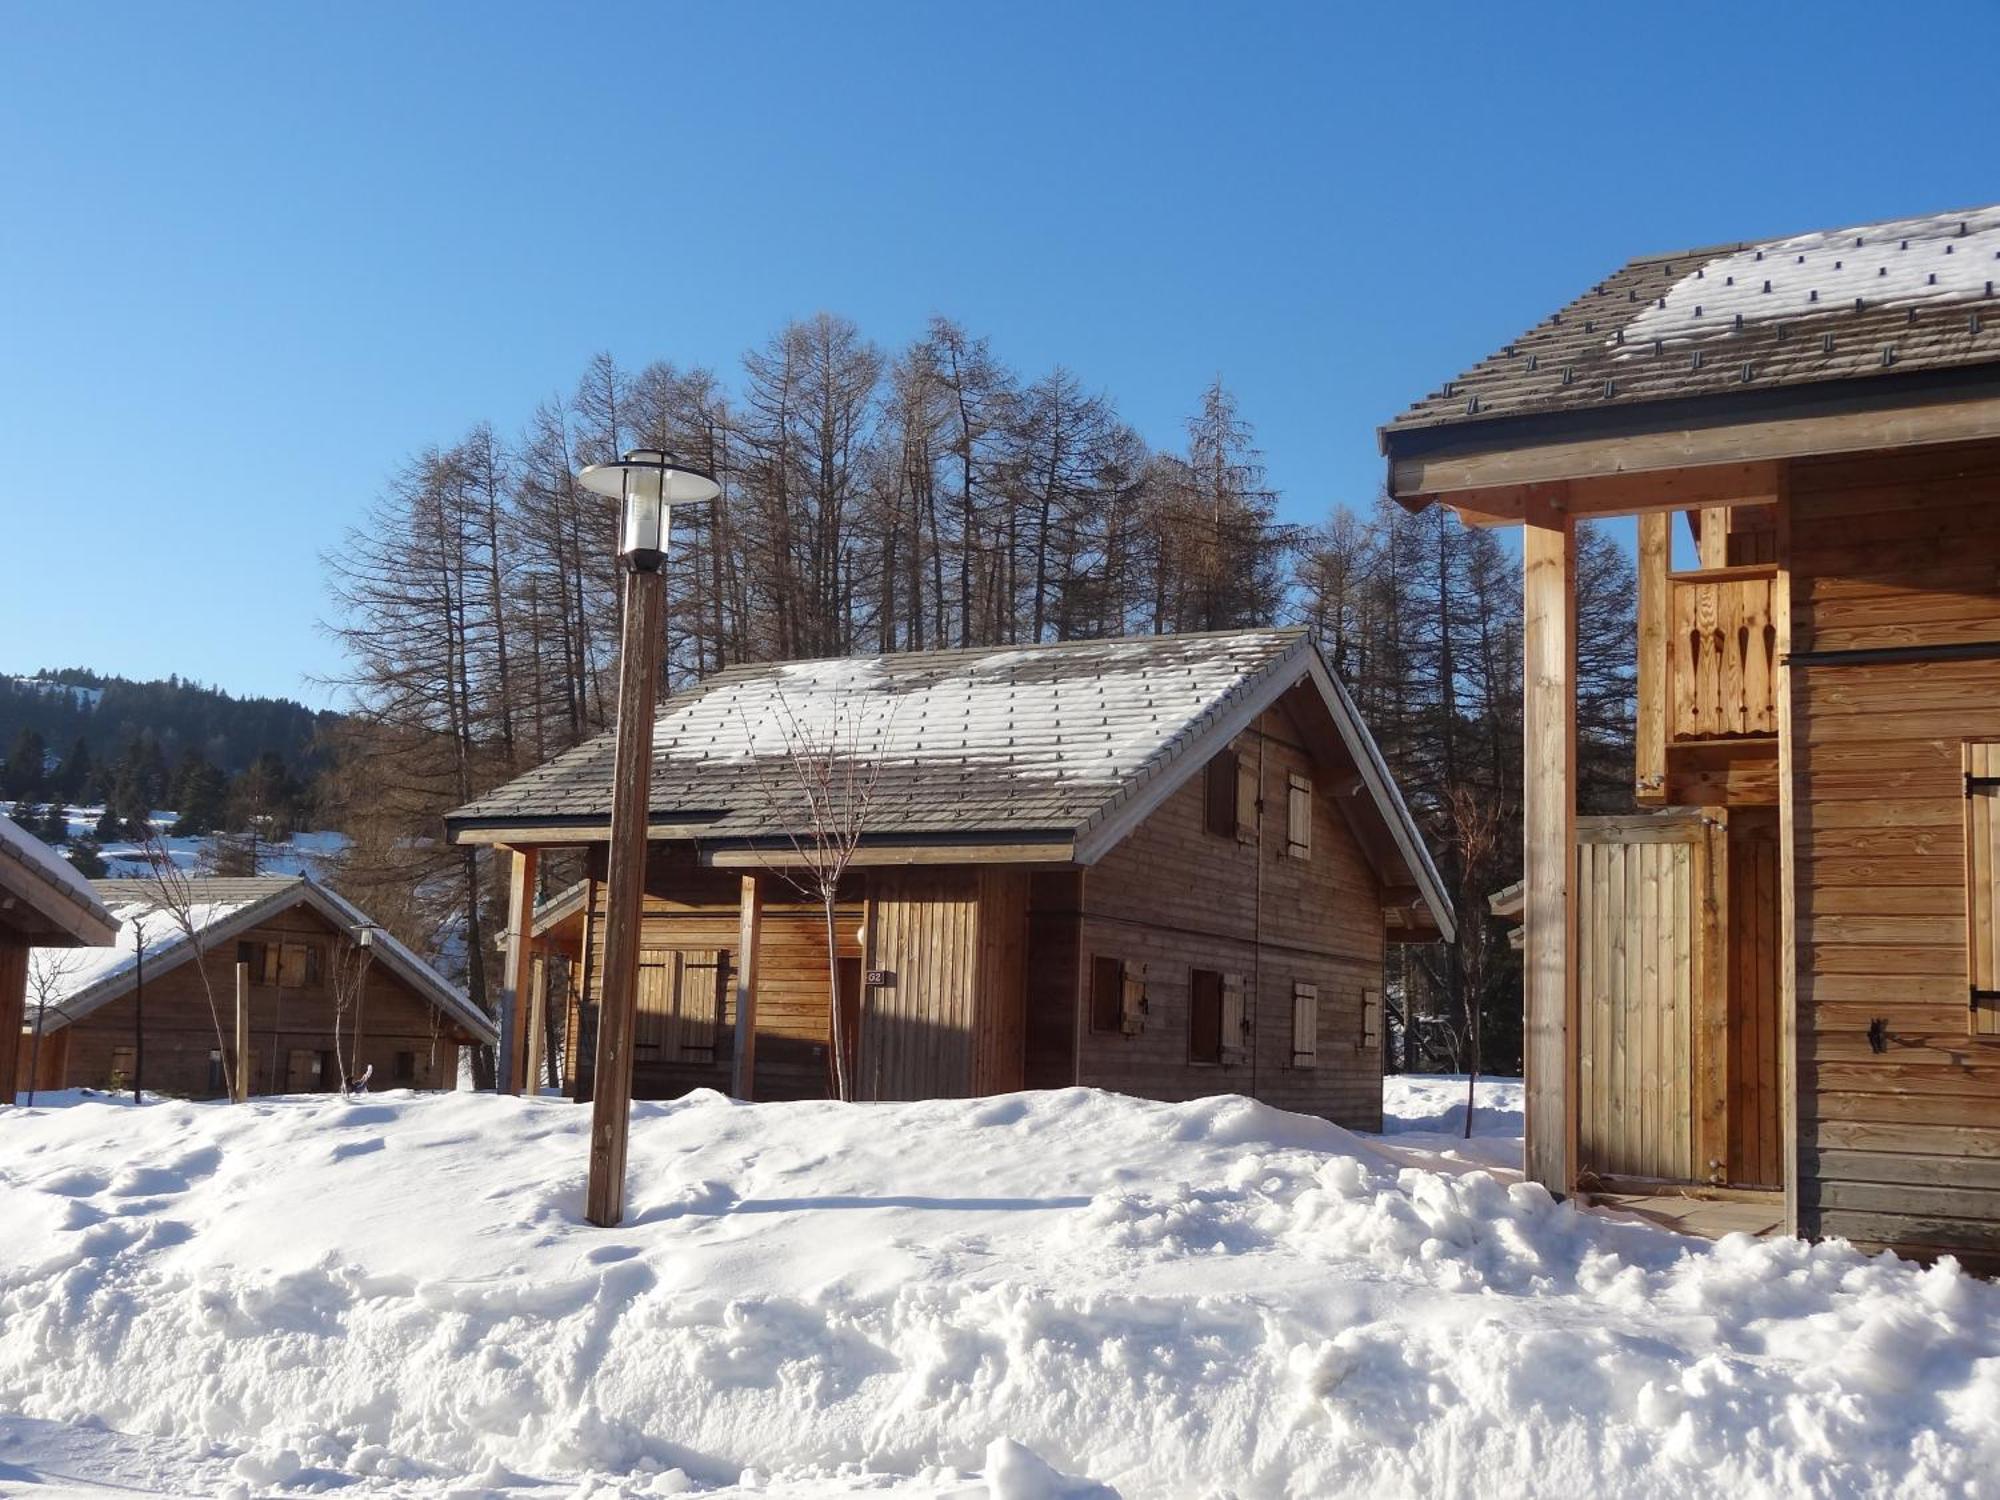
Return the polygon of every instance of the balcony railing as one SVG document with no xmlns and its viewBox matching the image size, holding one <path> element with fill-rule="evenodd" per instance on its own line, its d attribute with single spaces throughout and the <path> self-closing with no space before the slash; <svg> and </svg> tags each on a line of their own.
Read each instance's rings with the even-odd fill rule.
<svg viewBox="0 0 2000 1500">
<path fill-rule="evenodd" d="M 1666 726 L 1668 743 L 1776 735 L 1778 726 L 1774 689 L 1777 681 L 1773 597 L 1776 568 L 1765 563 L 1668 574 L 1665 641 Z"/>
</svg>

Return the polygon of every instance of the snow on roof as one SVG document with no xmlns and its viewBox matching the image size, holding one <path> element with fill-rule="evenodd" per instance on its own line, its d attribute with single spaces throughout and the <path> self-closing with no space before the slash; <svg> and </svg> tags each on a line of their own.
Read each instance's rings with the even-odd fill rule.
<svg viewBox="0 0 2000 1500">
<path fill-rule="evenodd" d="M 1861 306 L 1909 307 L 1989 299 L 2000 270 L 2000 206 L 1967 213 L 1933 215 L 1803 234 L 1741 247 L 1696 265 L 1665 294 L 1624 327 L 1622 340 L 1606 339 L 1616 358 L 1627 361 L 1648 356 L 1652 340 L 1682 343 L 1738 329 L 1737 321 L 1769 321 Z"/>
<path fill-rule="evenodd" d="M 726 671 L 663 706 L 656 722 L 650 805 L 657 820 L 698 822 L 705 837 L 754 836 L 776 832 L 774 805 L 794 801 L 782 770 L 796 751 L 880 765 L 869 825 L 875 835 L 965 832 L 1056 833 L 1074 830 L 1150 763 L 1173 752 L 1183 732 L 1304 645 L 1298 630 L 1252 630 L 1003 649 L 918 652 L 868 658 L 752 665 Z M 612 737 L 605 734 L 452 813 L 454 825 L 523 818 L 603 818 L 611 805 Z"/>
<path fill-rule="evenodd" d="M 102 942 L 112 919 L 88 881 L 59 853 L 6 817 L 0 815 L 0 857 L 11 861 L 13 869 L 39 889 L 40 900 L 18 878 L 1 882 L 30 899 L 35 908 L 48 922 L 86 943 Z"/>
<path fill-rule="evenodd" d="M 136 973 L 142 950 L 149 966 L 178 964 L 186 955 L 187 938 L 175 918 L 154 901 L 124 896 L 108 903 L 109 916 L 119 925 L 111 946 L 88 948 L 36 947 L 30 951 L 27 1024 L 34 1029 L 38 1012 L 46 1007 L 45 1030 L 77 1017 L 74 1008 L 101 987 L 107 990 L 122 988 L 119 982 Z M 201 933 L 248 908 L 250 900 L 192 902 L 189 911 L 192 924 Z"/>
</svg>

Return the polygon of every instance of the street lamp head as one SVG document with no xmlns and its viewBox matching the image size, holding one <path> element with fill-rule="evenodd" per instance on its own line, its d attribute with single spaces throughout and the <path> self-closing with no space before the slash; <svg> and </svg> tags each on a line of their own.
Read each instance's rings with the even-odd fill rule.
<svg viewBox="0 0 2000 1500">
<path fill-rule="evenodd" d="M 706 503 L 719 498 L 722 489 L 713 477 L 663 449 L 643 448 L 627 451 L 620 462 L 586 466 L 579 478 L 588 490 L 621 502 L 620 555 L 634 571 L 650 572 L 659 570 L 668 551 L 671 509 L 676 504 Z"/>
</svg>

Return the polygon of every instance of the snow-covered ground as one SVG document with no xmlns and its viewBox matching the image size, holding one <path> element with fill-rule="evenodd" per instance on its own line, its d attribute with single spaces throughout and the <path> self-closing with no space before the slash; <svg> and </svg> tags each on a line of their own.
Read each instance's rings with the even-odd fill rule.
<svg viewBox="0 0 2000 1500">
<path fill-rule="evenodd" d="M 1702 1242 L 1554 1204 L 1542 1190 L 1429 1146 L 1450 1129 L 1451 1079 L 1392 1083 L 1392 1133 L 1371 1139 L 1232 1097 L 1168 1106 L 1082 1090 L 900 1105 L 737 1105 L 712 1094 L 634 1108 L 628 1223 L 605 1231 L 580 1220 L 588 1112 L 564 1102 L 461 1094 L 272 1099 L 241 1106 L 79 1098 L 0 1118 L 0 1491 L 52 1495 L 125 1487 L 180 1494 L 639 1495 L 707 1488 L 775 1495 L 1122 1496 L 1991 1494 L 2000 1468 L 2000 1290 L 1959 1273 L 1789 1241 Z M 1495 1128 L 1519 1110 L 1504 1081 L 1490 1087 Z"/>
<path fill-rule="evenodd" d="M 1462 1161 L 1496 1169 L 1520 1170 L 1524 1109 L 1520 1078 L 1481 1078 L 1475 1086 L 1474 1127 L 1469 1139 L 1465 1127 L 1468 1081 L 1464 1075 L 1391 1075 L 1384 1080 L 1383 1131 L 1394 1146 L 1427 1152 L 1448 1161 Z"/>
<path fill-rule="evenodd" d="M 333 831 L 300 831 L 284 842 L 259 844 L 259 874 L 324 876 L 324 862 L 347 846 L 347 836 Z M 176 811 L 156 809 L 149 818 L 175 866 L 192 874 L 199 871 L 207 837 L 176 837 L 169 834 L 177 819 Z M 152 873 L 141 840 L 126 839 L 107 842 L 100 847 L 108 878 L 142 878 Z M 65 818 L 70 839 L 91 837 L 103 809 L 101 805 L 66 806 Z"/>
</svg>

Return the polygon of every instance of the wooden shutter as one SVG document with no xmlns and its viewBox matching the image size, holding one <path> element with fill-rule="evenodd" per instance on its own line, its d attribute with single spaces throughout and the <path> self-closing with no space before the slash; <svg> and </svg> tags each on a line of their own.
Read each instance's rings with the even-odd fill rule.
<svg viewBox="0 0 2000 1500">
<path fill-rule="evenodd" d="M 716 1037 L 722 1010 L 722 992 L 728 970 L 727 950 L 697 950 L 682 953 L 678 979 L 679 1057 L 691 1061 L 714 1061 Z"/>
<path fill-rule="evenodd" d="M 306 948 L 304 944 L 286 943 L 281 946 L 278 982 L 284 988 L 302 988 L 306 981 Z"/>
<path fill-rule="evenodd" d="M 671 1057 L 673 1009 L 672 1002 L 677 955 L 670 951 L 648 950 L 641 953 L 639 962 L 633 1040 L 634 1060 L 661 1060 Z"/>
<path fill-rule="evenodd" d="M 1222 976 L 1214 971 L 1195 969 L 1190 972 L 1189 1049 L 1190 1062 L 1212 1064 L 1221 1061 Z"/>
<path fill-rule="evenodd" d="M 1307 776 L 1295 772 L 1288 775 L 1287 816 L 1287 852 L 1290 857 L 1302 860 L 1310 858 L 1311 848 L 1312 806 L 1312 784 Z"/>
<path fill-rule="evenodd" d="M 1235 797 L 1234 831 L 1240 844 L 1257 841 L 1259 813 L 1259 775 L 1257 765 L 1248 757 L 1238 757 Z"/>
<path fill-rule="evenodd" d="M 1296 1068 L 1316 1068 L 1316 1043 L 1318 1008 L 1317 985 L 1296 981 L 1293 986 L 1293 1030 L 1292 1065 Z"/>
<path fill-rule="evenodd" d="M 1381 992 L 1376 989 L 1366 989 L 1362 993 L 1359 1046 L 1364 1049 L 1380 1046 L 1382 1006 Z"/>
<path fill-rule="evenodd" d="M 1969 1029 L 1973 1035 L 2000 1035 L 2000 742 L 1968 742 L 1964 747 L 1966 813 L 1965 832 L 1968 928 Z"/>
<path fill-rule="evenodd" d="M 1234 837 L 1238 830 L 1237 807 L 1237 785 L 1240 773 L 1238 757 L 1233 750 L 1223 749 L 1208 763 L 1205 773 L 1204 791 L 1205 795 L 1204 812 L 1205 826 L 1209 833 L 1224 837 Z"/>
<path fill-rule="evenodd" d="M 1240 1061 L 1248 1051 L 1248 1026 L 1244 976 L 1237 974 L 1224 974 L 1221 979 L 1221 996 L 1219 1038 L 1219 1055 L 1222 1062 Z"/>
<path fill-rule="evenodd" d="M 1114 1033 L 1122 1030 L 1125 1013 L 1124 990 L 1125 967 L 1118 958 L 1097 956 L 1092 958 L 1089 1020 L 1090 1030 L 1101 1033 Z"/>
<path fill-rule="evenodd" d="M 1135 1035 L 1142 1031 L 1146 1006 L 1146 965 L 1126 962 L 1119 965 L 1119 992 L 1120 998 L 1119 1027 L 1125 1035 Z"/>
</svg>

